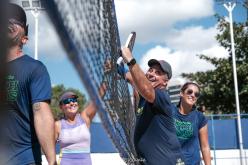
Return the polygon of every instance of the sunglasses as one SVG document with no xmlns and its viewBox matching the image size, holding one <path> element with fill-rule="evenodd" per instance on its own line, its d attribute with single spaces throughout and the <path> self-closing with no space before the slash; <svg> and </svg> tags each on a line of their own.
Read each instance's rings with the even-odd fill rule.
<svg viewBox="0 0 248 165">
<path fill-rule="evenodd" d="M 76 101 L 77 103 L 77 98 L 69 98 L 65 99 L 61 102 L 64 104 L 69 104 L 71 102 L 75 103 Z"/>
<path fill-rule="evenodd" d="M 199 98 L 200 94 L 199 92 L 195 92 L 191 89 L 187 90 L 186 93 L 188 95 L 192 95 L 190 94 L 194 93 L 194 96 L 197 98 Z"/>
</svg>

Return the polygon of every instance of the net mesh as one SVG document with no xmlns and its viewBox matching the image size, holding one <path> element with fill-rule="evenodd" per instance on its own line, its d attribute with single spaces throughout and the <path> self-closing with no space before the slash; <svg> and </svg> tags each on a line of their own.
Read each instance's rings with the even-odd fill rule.
<svg viewBox="0 0 248 165">
<path fill-rule="evenodd" d="M 94 100 L 97 106 L 99 114 L 104 126 L 124 161 L 129 164 L 137 164 L 132 161 L 135 156 L 135 152 L 132 140 L 135 119 L 127 83 L 117 75 L 116 61 L 119 56 L 120 46 L 120 42 L 115 11 L 114 2 L 113 0 L 86 0 L 82 1 L 74 0 L 66 1 L 68 0 L 45 0 L 46 8 L 51 19 L 54 24 L 57 31 L 70 59 L 76 68 L 88 92 L 91 99 Z M 106 82 L 107 89 L 103 98 L 99 97 L 98 90 L 102 82 Z M 112 67 L 109 71 L 104 68 L 106 61 L 110 62 Z"/>
</svg>

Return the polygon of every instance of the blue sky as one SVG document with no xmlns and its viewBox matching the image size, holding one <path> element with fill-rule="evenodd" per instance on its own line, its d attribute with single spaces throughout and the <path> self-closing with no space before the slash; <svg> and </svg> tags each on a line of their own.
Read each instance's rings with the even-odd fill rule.
<svg viewBox="0 0 248 165">
<path fill-rule="evenodd" d="M 144 71 L 148 68 L 146 64 L 150 58 L 163 59 L 167 61 L 172 65 L 173 73 L 173 78 L 178 78 L 181 72 L 188 72 L 203 71 L 214 67 L 197 58 L 195 55 L 203 53 L 210 56 L 219 57 L 227 57 L 227 51 L 220 47 L 214 37 L 217 33 L 216 24 L 216 19 L 213 15 L 217 13 L 221 15 L 227 16 L 228 14 L 225 8 L 221 5 L 216 3 L 212 0 L 136 0 L 115 0 L 118 24 L 121 42 L 124 44 L 126 39 L 131 31 L 136 31 L 137 35 L 136 43 L 133 52 L 136 59 Z M 39 18 L 39 59 L 47 66 L 51 79 L 53 85 L 59 84 L 63 84 L 67 87 L 72 87 L 77 89 L 86 94 L 82 83 L 74 68 L 67 58 L 56 33 L 49 19 L 46 15 L 44 11 L 41 11 Z M 30 32 L 29 33 L 29 43 L 24 49 L 30 56 L 34 56 L 34 19 L 29 10 L 27 13 Z M 244 21 L 246 18 L 246 10 L 242 5 L 238 4 L 233 11 L 234 21 Z"/>
</svg>

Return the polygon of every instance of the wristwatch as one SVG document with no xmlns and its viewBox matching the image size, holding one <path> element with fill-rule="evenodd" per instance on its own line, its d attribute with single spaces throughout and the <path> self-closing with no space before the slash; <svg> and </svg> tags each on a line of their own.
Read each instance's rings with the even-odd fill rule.
<svg viewBox="0 0 248 165">
<path fill-rule="evenodd" d="M 127 64 L 128 66 L 132 66 L 136 64 L 136 61 L 133 57 Z"/>
</svg>

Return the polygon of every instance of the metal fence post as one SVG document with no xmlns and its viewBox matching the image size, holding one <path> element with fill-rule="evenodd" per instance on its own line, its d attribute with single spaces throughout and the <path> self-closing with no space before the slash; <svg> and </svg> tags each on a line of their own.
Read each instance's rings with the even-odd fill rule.
<svg viewBox="0 0 248 165">
<path fill-rule="evenodd" d="M 214 122 L 213 115 L 211 115 L 212 129 L 211 127 L 213 138 L 213 145 L 214 159 L 214 165 L 216 165 L 216 149 L 215 136 L 214 126 Z"/>
</svg>

